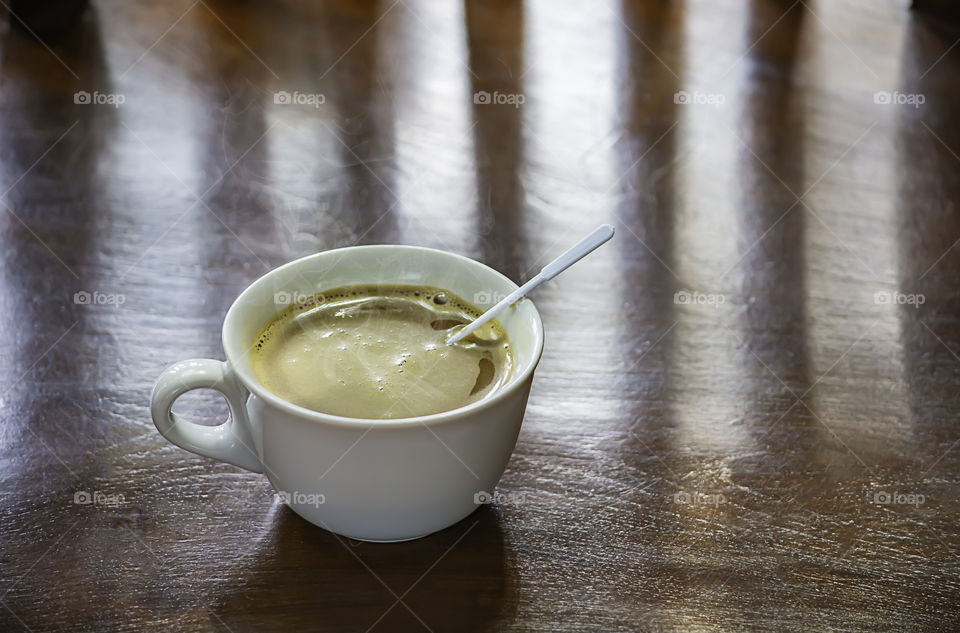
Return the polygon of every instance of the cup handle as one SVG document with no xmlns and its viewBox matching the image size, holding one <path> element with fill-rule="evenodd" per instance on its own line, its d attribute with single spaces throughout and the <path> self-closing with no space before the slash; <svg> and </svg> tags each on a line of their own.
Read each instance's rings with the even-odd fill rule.
<svg viewBox="0 0 960 633">
<path fill-rule="evenodd" d="M 161 435 L 172 443 L 186 450 L 242 467 L 253 472 L 262 472 L 262 465 L 254 450 L 250 426 L 245 409 L 246 392 L 237 379 L 228 363 L 209 359 L 191 359 L 169 366 L 159 377 L 154 387 L 151 398 L 151 412 L 154 423 Z M 189 391 L 203 388 L 218 390 L 227 400 L 231 418 L 226 422 L 217 426 L 205 426 L 181 420 L 170 410 L 177 398 Z"/>
</svg>

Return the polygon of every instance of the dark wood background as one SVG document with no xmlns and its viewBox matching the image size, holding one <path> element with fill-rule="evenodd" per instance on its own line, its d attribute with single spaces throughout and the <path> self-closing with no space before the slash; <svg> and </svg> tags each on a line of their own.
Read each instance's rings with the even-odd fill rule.
<svg viewBox="0 0 960 633">
<path fill-rule="evenodd" d="M 671 631 L 718 630 L 954 631 L 960 629 L 960 427 L 960 128 L 960 32 L 911 14 L 903 2 L 865 0 L 530 1 L 98 1 L 63 38 L 37 41 L 11 17 L 0 45 L 0 631 Z M 429 538 L 394 546 L 351 542 L 309 525 L 279 503 L 264 477 L 185 452 L 160 438 L 148 415 L 152 381 L 168 363 L 191 357 L 222 357 L 218 332 L 227 307 L 247 284 L 272 267 L 312 252 L 359 243 L 407 243 L 447 249 L 485 261 L 520 282 L 601 221 L 619 231 L 612 242 L 536 294 L 548 337 L 516 451 L 499 487 L 502 501 Z M 222 400 L 208 393 L 184 397 L 177 409 L 209 423 L 226 415 Z M 322 96 L 323 103 L 275 104 L 279 91 Z M 522 105 L 474 103 L 485 92 Z"/>
</svg>

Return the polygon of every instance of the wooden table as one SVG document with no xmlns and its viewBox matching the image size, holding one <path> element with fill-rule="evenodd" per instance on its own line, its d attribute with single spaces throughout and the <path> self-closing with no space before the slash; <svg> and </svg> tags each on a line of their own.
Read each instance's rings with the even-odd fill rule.
<svg viewBox="0 0 960 633">
<path fill-rule="evenodd" d="M 0 631 L 826 631 L 958 630 L 960 626 L 960 394 L 960 48 L 955 31 L 913 16 L 896 1 L 609 2 L 470 0 L 462 4 L 429 0 L 296 2 L 180 0 L 156 3 L 101 0 L 63 40 L 40 43 L 11 27 L 0 40 Z M 499 486 L 500 500 L 439 534 L 394 546 L 352 542 L 309 525 L 280 503 L 264 477 L 185 452 L 161 439 L 148 415 L 153 379 L 169 363 L 189 357 L 222 357 L 218 328 L 233 297 L 264 271 L 308 253 L 358 243 L 407 243 L 451 250 L 487 262 L 519 282 L 601 221 L 616 225 L 614 241 L 535 294 L 548 336 L 516 451 Z M 214 394 L 193 392 L 176 405 L 194 420 L 223 420 L 226 405 Z"/>
</svg>

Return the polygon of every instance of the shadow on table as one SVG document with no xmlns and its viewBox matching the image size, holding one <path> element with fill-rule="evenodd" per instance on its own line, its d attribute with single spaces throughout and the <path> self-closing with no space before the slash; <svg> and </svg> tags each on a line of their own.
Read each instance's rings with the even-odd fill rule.
<svg viewBox="0 0 960 633">
<path fill-rule="evenodd" d="M 338 220 L 349 228 L 353 244 L 396 243 L 401 235 L 397 172 L 393 80 L 390 76 L 389 59 L 391 43 L 382 18 L 392 9 L 392 2 L 365 2 L 323 4 L 320 12 L 319 39 L 322 44 L 318 61 L 320 75 L 329 81 L 328 97 L 334 120 L 328 123 L 329 131 L 321 126 L 319 132 L 333 134 L 332 149 L 338 156 L 336 188 L 331 211 Z"/>
<path fill-rule="evenodd" d="M 522 174 L 524 163 L 523 107 L 500 101 L 523 95 L 524 6 L 522 2 L 496 0 L 491 2 L 465 2 L 464 7 L 471 91 L 477 196 L 477 234 L 481 260 L 520 284 L 526 280 L 521 278 L 528 273 L 526 263 L 528 250 L 523 223 L 525 207 Z"/>
<path fill-rule="evenodd" d="M 295 631 L 322 628 L 337 631 L 483 631 L 499 629 L 514 616 L 516 590 L 498 517 L 493 509 L 485 506 L 452 527 L 427 537 L 403 543 L 379 544 L 355 541 L 332 534 L 308 523 L 284 505 L 277 505 L 272 530 L 260 543 L 244 582 L 219 600 L 214 612 L 232 631 Z"/>
<path fill-rule="evenodd" d="M 319 250 L 354 243 L 390 243 L 398 237 L 392 94 L 385 76 L 381 18 L 389 9 L 385 2 L 323 3 L 315 6 L 279 7 L 261 0 L 233 3 L 216 0 L 190 14 L 217 45 L 213 54 L 197 62 L 199 72 L 208 80 L 200 87 L 208 106 L 198 146 L 206 180 L 199 185 L 211 213 L 199 205 L 200 214 L 214 239 L 208 269 L 217 270 L 218 279 L 252 261 L 256 268 L 266 268 Z M 236 292 L 227 287 L 224 302 Z M 305 98 L 320 100 L 313 104 L 302 102 Z"/>
<path fill-rule="evenodd" d="M 102 367 L 101 356 L 110 354 L 94 331 L 111 328 L 112 310 L 97 310 L 96 297 L 114 293 L 113 281 L 99 262 L 109 249 L 112 196 L 102 170 L 104 156 L 109 154 L 117 124 L 116 107 L 89 103 L 92 92 L 111 93 L 97 12 L 91 8 L 74 28 L 59 41 L 53 53 L 27 33 L 15 28 L 3 35 L 0 53 L 0 136 L 3 148 L 0 152 L 0 309 L 5 337 L 15 342 L 5 368 L 16 372 L 7 388 L 7 406 L 20 411 L 10 418 L 34 432 L 47 433 L 46 440 L 63 459 L 79 449 L 76 436 L 104 432 L 92 425 L 81 432 L 72 426 L 90 424 L 91 412 L 100 400 L 96 378 Z M 83 383 L 84 389 L 44 392 L 43 383 L 64 384 Z M 52 456 L 41 449 L 41 460 Z M 54 462 L 58 475 L 64 471 Z"/>
<path fill-rule="evenodd" d="M 957 244 L 960 239 L 960 181 L 957 177 L 960 151 L 960 131 L 956 124 L 956 114 L 960 109 L 960 92 L 946 88 L 957 83 L 959 50 L 951 47 L 955 40 L 921 19 L 907 24 L 899 92 L 903 98 L 924 97 L 924 103 L 887 106 L 897 108 L 897 224 L 899 269 L 898 290 L 905 299 L 922 297 L 922 304 L 902 302 L 898 309 L 904 352 L 904 370 L 909 392 L 908 401 L 918 454 L 925 456 L 920 473 L 935 468 L 930 474 L 948 472 L 960 456 L 952 446 L 957 440 L 955 425 L 944 423 L 953 417 L 957 399 L 956 385 L 960 382 L 960 295 L 957 290 L 960 267 Z"/>
<path fill-rule="evenodd" d="M 672 332 L 677 320 L 673 294 L 679 281 L 676 277 L 675 219 L 677 206 L 677 139 L 676 118 L 680 112 L 673 99 L 681 84 L 676 72 L 684 66 L 682 29 L 685 15 L 681 5 L 624 1 L 620 4 L 623 23 L 618 64 L 618 106 L 623 113 L 623 140 L 616 145 L 618 184 L 614 213 L 623 226 L 616 227 L 620 234 L 613 244 L 617 251 L 620 285 L 624 290 L 623 330 L 619 340 L 632 342 L 623 352 L 624 373 L 617 387 L 631 404 L 624 414 L 634 429 L 624 442 L 623 465 L 643 476 L 667 449 L 666 438 L 672 426 L 670 400 L 672 389 L 671 360 L 675 350 Z"/>
<path fill-rule="evenodd" d="M 271 79 L 271 68 L 246 48 L 266 54 L 276 36 L 276 22 L 259 18 L 263 8 L 259 2 L 238 2 L 229 10 L 220 2 L 211 2 L 190 12 L 189 17 L 205 34 L 212 51 L 189 62 L 183 70 L 197 73 L 204 80 L 196 85 L 204 106 L 195 112 L 196 141 L 192 144 L 200 177 L 192 194 L 201 196 L 189 214 L 203 234 L 202 286 L 195 289 L 201 294 L 194 303 L 212 316 L 224 313 L 245 283 L 283 262 L 284 256 L 278 253 L 278 228 L 273 218 L 274 206 L 269 189 L 270 137 L 265 110 L 272 98 L 266 93 Z"/>
<path fill-rule="evenodd" d="M 800 37 L 807 9 L 797 4 L 785 12 L 782 4 L 754 0 L 745 39 L 748 45 L 756 43 L 742 62 L 747 70 L 746 104 L 737 131 L 747 147 L 740 149 L 741 218 L 739 248 L 743 258 L 732 273 L 743 297 L 750 298 L 740 318 L 745 346 L 743 358 L 744 421 L 758 446 L 770 443 L 779 469 L 809 468 L 829 438 L 820 437 L 821 426 L 803 404 L 794 404 L 811 386 L 807 323 L 807 258 L 805 239 L 809 210 L 796 198 L 805 192 L 804 89 L 793 81 L 799 55 Z"/>
</svg>

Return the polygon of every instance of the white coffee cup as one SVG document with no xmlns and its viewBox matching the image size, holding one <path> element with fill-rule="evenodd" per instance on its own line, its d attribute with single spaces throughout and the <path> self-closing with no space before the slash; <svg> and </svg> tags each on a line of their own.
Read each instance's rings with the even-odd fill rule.
<svg viewBox="0 0 960 633">
<path fill-rule="evenodd" d="M 154 423 L 165 438 L 184 449 L 265 474 L 284 501 L 303 518 L 323 528 L 354 539 L 372 541 L 402 541 L 425 536 L 463 519 L 489 498 L 511 456 L 522 421 L 533 376 L 544 346 L 540 315 L 529 298 L 521 300 L 498 316 L 513 345 L 514 367 L 508 382 L 485 398 L 458 409 L 420 417 L 384 420 L 357 419 L 325 414 L 297 406 L 269 392 L 254 377 L 248 356 L 259 328 L 289 303 L 339 286 L 370 283 L 424 285 L 444 288 L 485 310 L 518 287 L 508 278 L 479 262 L 448 252 L 411 246 L 377 245 L 349 247 L 308 256 L 270 271 L 243 291 L 227 312 L 222 331 L 226 362 L 208 359 L 187 360 L 172 365 L 161 374 L 153 390 L 151 408 Z M 170 410 L 175 400 L 189 390 L 210 388 L 221 392 L 229 404 L 230 420 L 218 426 L 204 426 L 181 420 Z"/>
</svg>

